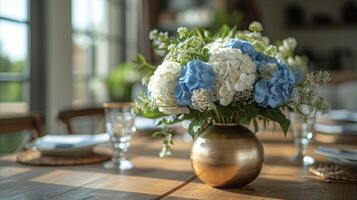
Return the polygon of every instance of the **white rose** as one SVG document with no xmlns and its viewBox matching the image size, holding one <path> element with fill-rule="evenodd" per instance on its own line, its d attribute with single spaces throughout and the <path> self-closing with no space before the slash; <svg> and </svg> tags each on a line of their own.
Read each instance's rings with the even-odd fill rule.
<svg viewBox="0 0 357 200">
<path fill-rule="evenodd" d="M 251 60 L 249 56 L 243 54 L 239 49 L 229 48 L 223 47 L 225 48 L 219 48 L 211 54 L 208 62 L 213 65 L 214 70 L 217 76 L 217 95 L 222 105 L 228 105 L 232 101 L 234 96 L 237 91 L 242 91 L 248 89 L 252 89 L 256 78 L 256 67 L 255 63 Z"/>
<path fill-rule="evenodd" d="M 171 61 L 164 61 L 161 65 L 160 64 L 154 73 L 151 77 L 148 85 L 148 89 L 150 93 L 150 95 L 154 103 L 159 106 L 171 106 L 175 107 L 176 105 L 176 99 L 174 95 L 174 90 L 176 86 L 176 81 L 180 73 L 181 68 L 179 63 Z"/>
</svg>

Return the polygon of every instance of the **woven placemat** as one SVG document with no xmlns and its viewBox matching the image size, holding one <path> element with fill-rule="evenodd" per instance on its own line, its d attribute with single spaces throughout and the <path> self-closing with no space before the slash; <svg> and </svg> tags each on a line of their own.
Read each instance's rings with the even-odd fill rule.
<svg viewBox="0 0 357 200">
<path fill-rule="evenodd" d="M 357 175 L 356 171 L 346 167 L 332 163 L 328 162 L 319 162 L 309 167 L 309 171 L 313 174 L 320 177 L 323 181 L 328 182 L 333 182 L 352 183 L 357 183 Z"/>
<path fill-rule="evenodd" d="M 17 162 L 24 164 L 34 165 L 51 166 L 59 166 L 78 165 L 93 164 L 103 162 L 108 160 L 111 159 L 111 156 L 102 154 L 93 153 L 89 155 L 83 156 L 43 156 L 39 151 L 33 150 L 24 150 L 26 151 L 19 152 L 17 156 Z"/>
</svg>

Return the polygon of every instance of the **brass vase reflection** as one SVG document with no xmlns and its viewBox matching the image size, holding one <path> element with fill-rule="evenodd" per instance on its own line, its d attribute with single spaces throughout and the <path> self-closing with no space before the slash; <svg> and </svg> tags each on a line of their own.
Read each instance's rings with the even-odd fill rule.
<svg viewBox="0 0 357 200">
<path fill-rule="evenodd" d="M 253 181 L 260 174 L 264 160 L 264 153 L 262 145 L 256 136 L 248 129 L 237 124 L 215 124 L 208 128 L 197 138 L 192 147 L 191 156 L 192 166 L 195 173 L 200 180 L 214 187 L 236 187 L 243 186 Z"/>
</svg>

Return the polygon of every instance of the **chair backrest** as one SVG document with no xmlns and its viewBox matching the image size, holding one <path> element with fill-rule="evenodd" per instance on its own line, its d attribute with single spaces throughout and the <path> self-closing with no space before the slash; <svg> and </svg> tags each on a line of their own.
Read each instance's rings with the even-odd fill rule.
<svg viewBox="0 0 357 200">
<path fill-rule="evenodd" d="M 24 115 L 0 116 L 0 134 L 4 134 L 13 133 L 21 131 L 30 131 L 31 133 L 31 140 L 32 140 L 38 137 L 43 136 L 44 122 L 44 116 L 40 113 L 30 113 L 32 114 Z"/>
<path fill-rule="evenodd" d="M 81 108 L 69 109 L 60 111 L 58 115 L 58 119 L 65 125 L 67 130 L 69 134 L 74 134 L 75 132 L 72 125 L 73 121 L 78 118 L 85 117 L 101 117 L 104 119 L 105 112 L 103 107 L 96 107 L 94 108 Z"/>
</svg>

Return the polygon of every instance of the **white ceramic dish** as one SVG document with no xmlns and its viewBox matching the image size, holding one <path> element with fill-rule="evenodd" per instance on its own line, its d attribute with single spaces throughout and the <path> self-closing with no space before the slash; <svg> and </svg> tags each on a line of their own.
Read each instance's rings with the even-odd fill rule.
<svg viewBox="0 0 357 200">
<path fill-rule="evenodd" d="M 40 151 L 43 155 L 50 156 L 72 156 L 87 155 L 91 153 L 94 146 L 98 144 L 103 143 L 109 141 L 109 135 L 105 133 L 104 134 L 88 135 L 47 135 L 43 137 L 38 139 L 33 143 L 33 147 Z"/>
<path fill-rule="evenodd" d="M 347 159 L 339 159 L 328 157 L 327 159 L 332 162 L 337 164 L 350 167 L 357 168 L 357 163 L 356 161 L 352 161 Z"/>
</svg>

